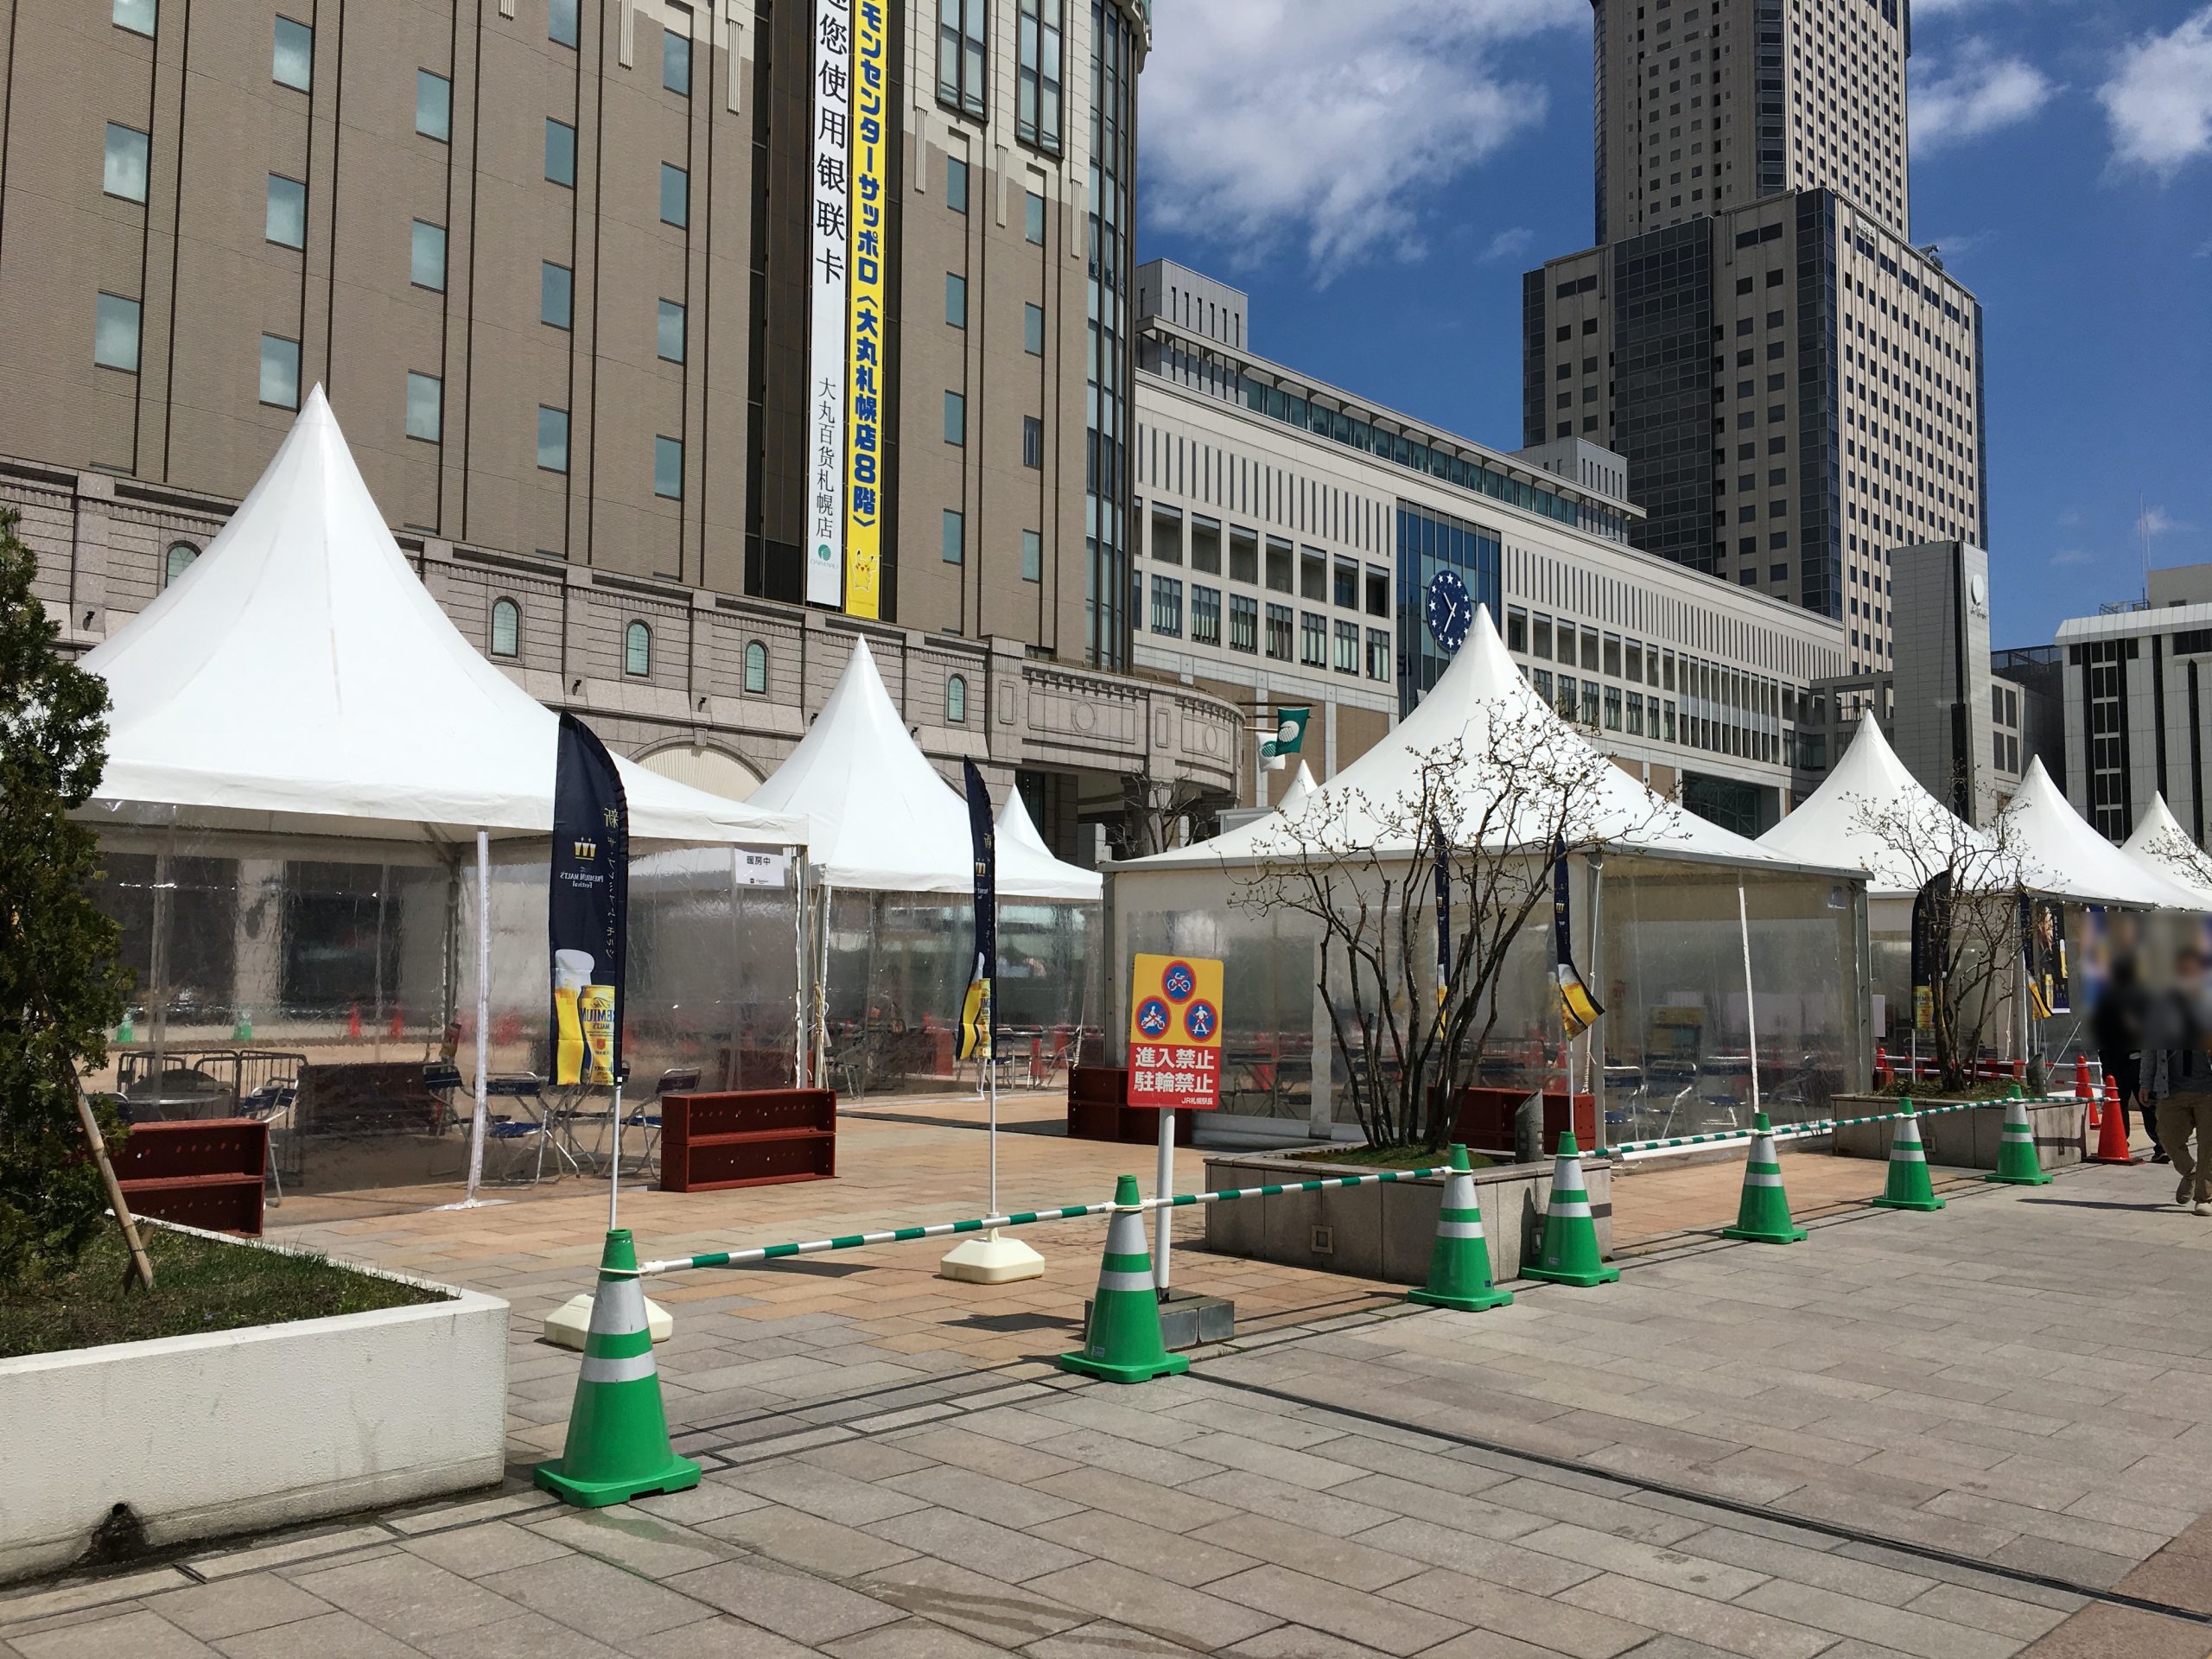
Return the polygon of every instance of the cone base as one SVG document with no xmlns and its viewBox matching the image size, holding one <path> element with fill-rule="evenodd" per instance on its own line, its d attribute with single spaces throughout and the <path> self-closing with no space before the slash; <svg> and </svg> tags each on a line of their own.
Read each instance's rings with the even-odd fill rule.
<svg viewBox="0 0 2212 1659">
<path fill-rule="evenodd" d="M 1042 1276 L 1046 1269 L 1043 1257 L 1021 1240 L 1001 1237 L 995 1230 L 985 1237 L 964 1240 L 941 1260 L 937 1276 L 945 1280 L 989 1285 L 1014 1282 Z"/>
<path fill-rule="evenodd" d="M 666 1465 L 651 1475 L 617 1480 L 586 1480 L 573 1478 L 561 1471 L 559 1459 L 538 1464 L 533 1472 L 533 1484 L 575 1507 L 597 1508 L 630 1502 L 640 1497 L 686 1491 L 699 1485 L 702 1475 L 699 1464 L 679 1457 L 671 1457 Z"/>
<path fill-rule="evenodd" d="M 1986 1182 L 2005 1184 L 2035 1185 L 2051 1184 L 2056 1178 L 2047 1173 L 2040 1173 L 2031 1174 L 2011 1174 L 2000 1173 L 1991 1173 L 1983 1178 Z"/>
<path fill-rule="evenodd" d="M 1471 1294 L 1461 1295 L 1431 1291 L 1425 1288 L 1409 1291 L 1404 1299 L 1410 1302 L 1437 1306 L 1456 1311 L 1478 1312 L 1510 1304 L 1514 1300 L 1511 1292 L 1493 1288 Z"/>
<path fill-rule="evenodd" d="M 2126 1165 L 2133 1165 L 2141 1160 L 2132 1155 L 2124 1158 L 2116 1156 L 2108 1157 L 2092 1154 L 2085 1161 L 2089 1163 L 2120 1166 Z"/>
<path fill-rule="evenodd" d="M 1923 1212 L 1931 1212 L 1946 1207 L 1948 1200 L 1939 1198 L 1900 1198 L 1885 1196 L 1873 1198 L 1871 1203 L 1874 1207 Z"/>
<path fill-rule="evenodd" d="M 1553 1269 L 1523 1266 L 1520 1277 L 1580 1287 L 1588 1287 L 1618 1281 L 1621 1272 L 1616 1268 L 1602 1267 L 1592 1269 Z"/>
<path fill-rule="evenodd" d="M 1182 1355 L 1166 1355 L 1156 1362 L 1127 1364 L 1091 1359 L 1085 1354 L 1070 1353 L 1058 1356 L 1057 1363 L 1061 1370 L 1113 1382 L 1135 1383 L 1165 1376 L 1184 1374 L 1189 1370 L 1189 1360 Z"/>
<path fill-rule="evenodd" d="M 1790 1243 L 1805 1241 L 1809 1237 L 1807 1230 L 1794 1226 L 1777 1230 L 1768 1230 L 1733 1226 L 1722 1229 L 1719 1236 L 1724 1238 L 1739 1241 L 1776 1243 Z"/>
</svg>

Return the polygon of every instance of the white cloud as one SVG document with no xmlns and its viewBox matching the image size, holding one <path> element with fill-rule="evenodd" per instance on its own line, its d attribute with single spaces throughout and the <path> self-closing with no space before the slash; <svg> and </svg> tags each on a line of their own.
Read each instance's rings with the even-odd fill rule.
<svg viewBox="0 0 2212 1659">
<path fill-rule="evenodd" d="M 2212 5 L 2206 5 L 2166 34 L 2145 35 L 2126 48 L 2117 59 L 2113 74 L 2099 90 L 2119 162 L 2145 167 L 2166 180 L 2186 162 L 2212 155 Z"/>
<path fill-rule="evenodd" d="M 2139 516 L 2139 529 L 2144 536 L 2154 537 L 2178 531 L 2185 531 L 2194 529 L 2193 525 L 2175 518 L 2159 505 L 2145 505 Z"/>
<path fill-rule="evenodd" d="M 1922 153 L 1983 136 L 2022 121 L 2036 112 L 2059 88 L 2024 58 L 2000 54 L 1982 40 L 1968 40 L 1950 62 L 1918 80 L 1910 92 L 1910 114 L 1911 143 Z"/>
<path fill-rule="evenodd" d="M 1491 238 L 1481 253 L 1477 256 L 1477 263 L 1487 264 L 1519 256 L 1526 252 L 1534 243 L 1534 230 L 1525 226 L 1513 226 L 1497 232 Z"/>
<path fill-rule="evenodd" d="M 1287 245 L 1300 247 L 1323 283 L 1351 264 L 1378 257 L 1416 258 L 1425 252 L 1429 201 L 1454 179 L 1543 120 L 1548 99 L 1541 82 L 1513 77 L 1502 48 L 1548 29 L 1588 28 L 1587 0 L 1164 0 L 1155 13 L 1155 41 L 1141 79 L 1144 212 L 1160 229 L 1201 236 L 1224 249 L 1232 264 L 1249 264 Z"/>
</svg>

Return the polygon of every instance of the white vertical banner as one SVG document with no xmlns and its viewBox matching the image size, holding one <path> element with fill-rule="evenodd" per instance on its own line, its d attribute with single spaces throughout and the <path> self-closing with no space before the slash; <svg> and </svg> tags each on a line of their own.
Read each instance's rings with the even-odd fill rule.
<svg viewBox="0 0 2212 1659">
<path fill-rule="evenodd" d="M 813 99 L 814 119 L 810 162 L 811 226 L 806 601 L 836 607 L 842 601 L 845 517 L 844 486 L 848 374 L 848 240 L 851 200 L 850 143 L 852 35 L 849 0 L 816 0 Z"/>
</svg>

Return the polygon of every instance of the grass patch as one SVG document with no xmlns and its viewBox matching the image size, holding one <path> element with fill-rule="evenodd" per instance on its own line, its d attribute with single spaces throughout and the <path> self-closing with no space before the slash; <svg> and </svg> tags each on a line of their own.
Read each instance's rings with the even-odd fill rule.
<svg viewBox="0 0 2212 1659">
<path fill-rule="evenodd" d="M 155 1268 L 156 1290 L 124 1289 L 128 1258 L 118 1230 L 104 1230 L 71 1272 L 28 1285 L 0 1287 L 0 1358 L 430 1303 L 448 1300 L 442 1293 L 346 1268 L 321 1257 L 229 1244 L 142 1224 L 141 1232 Z"/>
<path fill-rule="evenodd" d="M 1448 1154 L 1432 1152 L 1421 1146 L 1379 1147 L 1362 1146 L 1354 1147 L 1325 1147 L 1299 1151 L 1287 1155 L 1295 1160 L 1394 1169 L 1416 1169 L 1441 1166 L 1448 1162 Z M 1492 1166 L 1494 1160 L 1482 1154 L 1470 1151 L 1467 1155 L 1470 1168 L 1480 1169 Z"/>
</svg>

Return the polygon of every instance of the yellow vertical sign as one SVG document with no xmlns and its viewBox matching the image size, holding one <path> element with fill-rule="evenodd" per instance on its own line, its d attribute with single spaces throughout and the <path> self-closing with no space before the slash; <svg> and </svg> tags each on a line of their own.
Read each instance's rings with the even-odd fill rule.
<svg viewBox="0 0 2212 1659">
<path fill-rule="evenodd" d="M 887 43 L 883 0 L 856 0 L 853 11 L 853 77 L 849 347 L 849 444 L 848 449 L 845 611 L 858 617 L 876 618 L 880 613 L 882 434 L 889 370 L 883 337 L 883 275 L 886 196 L 885 169 Z"/>
</svg>

